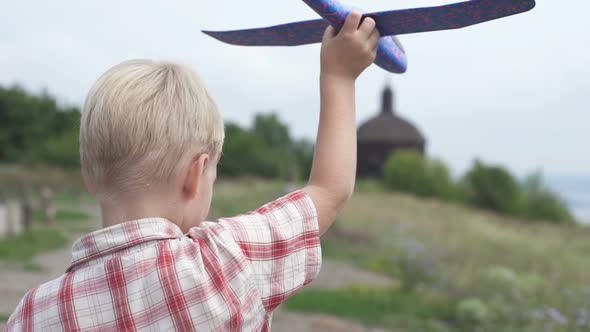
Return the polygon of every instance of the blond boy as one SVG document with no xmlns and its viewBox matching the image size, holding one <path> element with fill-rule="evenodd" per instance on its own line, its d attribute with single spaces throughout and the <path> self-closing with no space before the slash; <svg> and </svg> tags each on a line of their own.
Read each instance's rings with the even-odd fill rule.
<svg viewBox="0 0 590 332">
<path fill-rule="evenodd" d="M 354 11 L 338 34 L 329 27 L 324 37 L 321 59 L 321 115 L 312 172 L 307 186 L 247 214 L 206 223 L 224 135 L 222 118 L 204 86 L 190 69 L 176 64 L 141 60 L 125 62 L 110 69 L 97 81 L 89 93 L 83 111 L 80 134 L 82 169 L 87 186 L 100 203 L 104 228 L 84 236 L 74 243 L 72 263 L 61 277 L 36 287 L 26 294 L 8 321 L 8 330 L 91 330 L 270 331 L 272 314 L 279 304 L 313 280 L 319 272 L 321 257 L 319 238 L 330 226 L 353 192 L 356 160 L 355 111 L 355 79 L 374 61 L 379 34 L 372 19 L 361 20 L 361 14 Z"/>
</svg>

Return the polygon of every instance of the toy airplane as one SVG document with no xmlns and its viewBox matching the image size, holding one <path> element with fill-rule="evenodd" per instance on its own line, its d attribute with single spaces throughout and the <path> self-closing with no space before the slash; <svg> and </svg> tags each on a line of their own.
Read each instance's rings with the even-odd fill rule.
<svg viewBox="0 0 590 332">
<path fill-rule="evenodd" d="M 381 35 L 378 48 L 375 64 L 388 71 L 395 73 L 404 73 L 407 69 L 407 57 L 401 43 L 393 36 L 404 34 L 442 30 L 456 29 L 529 11 L 535 7 L 535 0 L 472 0 L 447 5 L 370 13 L 363 15 L 374 19 Z M 324 19 L 298 22 L 262 28 L 230 31 L 202 31 L 210 36 L 229 44 L 249 46 L 294 46 L 321 42 L 325 30 L 329 24 L 339 30 L 348 15 L 353 9 L 341 3 L 337 0 L 302 0 Z"/>
</svg>

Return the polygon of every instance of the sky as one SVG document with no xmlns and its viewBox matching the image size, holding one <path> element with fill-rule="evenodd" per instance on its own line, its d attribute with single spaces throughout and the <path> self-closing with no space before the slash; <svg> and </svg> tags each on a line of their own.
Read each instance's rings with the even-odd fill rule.
<svg viewBox="0 0 590 332">
<path fill-rule="evenodd" d="M 476 157 L 488 162 L 502 164 L 520 176 L 540 168 L 548 176 L 590 176 L 590 154 L 588 150 L 590 118 L 590 47 L 588 43 L 590 2 L 586 0 L 538 0 L 536 8 L 531 12 L 458 30 L 400 36 L 409 58 L 408 73 L 401 75 L 392 75 L 373 65 L 357 80 L 357 119 L 359 124 L 374 115 L 379 109 L 381 90 L 386 82 L 393 82 L 398 113 L 415 123 L 428 139 L 427 153 L 445 160 L 457 175 L 465 171 Z M 80 105 L 94 80 L 108 68 L 126 59 L 139 58 L 169 59 L 189 64 L 201 75 L 217 101 L 225 118 L 247 126 L 256 112 L 277 111 L 296 137 L 315 138 L 319 113 L 319 93 L 318 86 L 320 45 L 286 48 L 229 46 L 207 37 L 200 30 L 224 30 L 258 27 L 316 18 L 316 14 L 300 0 L 216 0 L 66 1 L 0 0 L 0 85 L 17 83 L 37 93 L 45 87 L 64 104 Z M 437 1 L 345 0 L 350 4 L 372 11 L 446 4 L 454 1 Z"/>
</svg>

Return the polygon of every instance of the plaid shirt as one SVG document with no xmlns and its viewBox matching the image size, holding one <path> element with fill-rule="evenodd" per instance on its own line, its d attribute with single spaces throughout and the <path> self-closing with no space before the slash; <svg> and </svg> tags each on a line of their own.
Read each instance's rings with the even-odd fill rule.
<svg viewBox="0 0 590 332">
<path fill-rule="evenodd" d="M 188 331 L 270 331 L 272 312 L 282 302 L 316 277 L 319 272 L 321 260 L 317 214 L 311 198 L 304 191 L 296 191 L 245 215 L 220 219 L 218 223 L 206 222 L 184 234 L 177 225 L 160 218 L 143 219 L 116 225 L 85 235 L 74 243 L 72 263 L 62 276 L 30 290 L 21 301 L 7 323 L 8 331 L 41 331 L 52 330 L 78 331 L 99 330 L 118 331 L 141 330 L 163 331 L 167 330 Z"/>
</svg>

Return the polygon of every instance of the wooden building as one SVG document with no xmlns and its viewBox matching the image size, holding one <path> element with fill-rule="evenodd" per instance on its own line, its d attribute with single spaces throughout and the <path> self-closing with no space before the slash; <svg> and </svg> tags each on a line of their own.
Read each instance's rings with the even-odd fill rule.
<svg viewBox="0 0 590 332">
<path fill-rule="evenodd" d="M 421 154 L 425 153 L 426 140 L 417 128 L 411 123 L 399 116 L 394 108 L 395 100 L 391 86 L 388 85 L 383 89 L 381 109 L 377 115 L 367 121 L 358 128 L 357 135 L 357 177 L 380 177 L 382 173 L 382 167 L 391 154 L 398 150 L 415 150 Z"/>
</svg>

